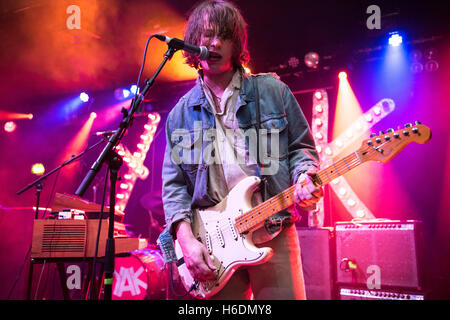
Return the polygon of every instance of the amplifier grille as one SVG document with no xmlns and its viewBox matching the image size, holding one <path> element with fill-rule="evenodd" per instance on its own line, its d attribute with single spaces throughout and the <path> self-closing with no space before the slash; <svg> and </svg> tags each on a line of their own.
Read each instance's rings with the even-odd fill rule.
<svg viewBox="0 0 450 320">
<path fill-rule="evenodd" d="M 73 256 L 83 256 L 85 252 L 87 236 L 87 225 L 86 221 L 69 221 L 47 220 L 35 225 L 35 236 L 33 246 L 33 256 L 38 257 L 46 256 L 47 257 L 55 257 L 68 255 Z"/>
</svg>

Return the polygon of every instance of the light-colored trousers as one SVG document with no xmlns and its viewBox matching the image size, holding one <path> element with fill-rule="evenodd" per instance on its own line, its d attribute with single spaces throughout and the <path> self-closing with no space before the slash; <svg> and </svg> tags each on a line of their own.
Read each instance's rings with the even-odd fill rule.
<svg viewBox="0 0 450 320">
<path fill-rule="evenodd" d="M 299 242 L 295 224 L 293 224 L 280 232 L 275 238 L 267 242 L 258 245 L 258 247 L 271 247 L 274 253 L 271 259 L 264 263 L 259 265 L 245 267 L 241 267 L 236 271 L 223 289 L 217 294 L 210 298 L 213 300 L 302 300 L 306 299 Z"/>
</svg>

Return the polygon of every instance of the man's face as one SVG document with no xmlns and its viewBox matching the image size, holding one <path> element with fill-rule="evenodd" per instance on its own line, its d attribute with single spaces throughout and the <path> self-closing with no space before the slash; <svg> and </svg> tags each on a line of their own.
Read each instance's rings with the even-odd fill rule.
<svg viewBox="0 0 450 320">
<path fill-rule="evenodd" d="M 233 64 L 232 60 L 233 50 L 233 44 L 231 39 L 224 39 L 214 33 L 212 29 L 208 29 L 203 32 L 200 43 L 200 46 L 205 46 L 210 53 L 210 57 L 208 60 L 204 60 L 200 61 L 200 65 L 206 74 L 218 74 L 233 70 Z"/>
</svg>

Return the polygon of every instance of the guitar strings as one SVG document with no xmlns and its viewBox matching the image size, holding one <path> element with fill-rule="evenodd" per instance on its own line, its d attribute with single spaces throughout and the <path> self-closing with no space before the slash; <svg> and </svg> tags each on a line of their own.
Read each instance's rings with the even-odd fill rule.
<svg viewBox="0 0 450 320">
<path fill-rule="evenodd" d="M 318 175 L 322 182 L 325 181 L 323 174 L 326 174 L 329 181 L 325 183 L 322 183 L 322 187 L 337 178 L 344 174 L 338 174 L 336 171 L 341 172 L 342 169 L 345 169 L 345 166 L 352 166 L 352 168 L 343 173 L 345 173 L 349 171 L 359 165 L 363 163 L 358 156 L 357 150 L 334 163 L 328 166 L 324 169 L 319 172 Z M 273 206 L 268 202 L 273 202 L 273 198 L 280 197 L 284 198 L 286 192 L 290 197 L 295 189 L 295 185 L 294 185 L 268 200 L 246 212 L 235 219 L 235 227 L 238 222 L 244 224 L 243 231 L 245 231 L 254 226 L 254 216 L 250 217 L 253 211 L 262 211 L 269 214 L 269 218 L 272 214 L 266 210 L 269 209 Z M 367 153 L 368 155 L 375 154 L 379 151 L 374 147 L 369 150 Z M 334 173 L 331 171 L 329 175 L 327 171 L 330 167 L 334 166 L 336 170 Z M 349 161 L 345 163 L 343 160 L 347 158 Z M 267 216 L 263 214 L 263 219 L 267 218 Z M 403 141 L 399 141 L 394 144 L 399 144 Z M 246 222 L 241 219 L 247 218 Z M 350 157 L 353 160 L 349 160 Z M 257 224 L 261 221 L 259 221 L 255 224 Z M 381 144 L 378 148 L 382 146 Z M 286 208 L 281 208 L 282 210 Z M 322 175 L 322 178 L 319 176 Z"/>
<path fill-rule="evenodd" d="M 230 234 L 234 237 L 235 234 L 239 233 L 237 230 L 241 228 L 236 227 L 237 223 L 242 223 L 243 231 L 247 231 L 262 222 L 267 218 L 273 215 L 274 211 L 278 212 L 288 207 L 292 200 L 289 201 L 287 207 L 279 207 L 278 204 L 284 199 L 289 197 L 293 199 L 294 195 L 295 185 L 294 185 L 244 213 L 235 218 L 234 224 L 220 222 L 217 226 L 222 234 L 222 237 L 218 235 L 216 229 L 209 233 L 210 240 L 219 240 Z M 339 160 L 326 167 L 317 174 L 322 183 L 321 185 L 323 186 L 353 169 L 363 163 L 356 151 Z M 375 154 L 380 151 L 376 150 L 383 145 L 381 145 L 376 148 L 372 148 L 366 153 L 369 155 Z M 395 147 L 397 146 L 403 141 L 397 141 Z M 334 166 L 335 171 L 327 171 Z M 274 202 L 277 207 L 278 208 L 274 209 Z M 235 227 L 235 232 L 231 229 Z M 257 215 L 255 219 L 255 214 Z"/>
</svg>

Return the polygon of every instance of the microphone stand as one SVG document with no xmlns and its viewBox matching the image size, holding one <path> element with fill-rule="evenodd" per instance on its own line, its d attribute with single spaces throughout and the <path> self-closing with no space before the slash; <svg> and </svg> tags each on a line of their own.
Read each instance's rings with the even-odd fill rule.
<svg viewBox="0 0 450 320">
<path fill-rule="evenodd" d="M 110 197 L 108 237 L 106 243 L 104 266 L 104 300 L 112 300 L 112 289 L 114 269 L 115 246 L 114 233 L 115 200 L 116 184 L 118 172 L 123 162 L 122 158 L 112 149 L 119 144 L 120 140 L 125 133 L 127 129 L 131 126 L 134 114 L 154 83 L 156 78 L 166 63 L 178 49 L 170 46 L 164 56 L 165 57 L 153 76 L 145 81 L 145 85 L 142 91 L 136 91 L 139 93 L 133 98 L 129 110 L 122 109 L 123 119 L 115 134 L 111 136 L 107 144 L 98 158 L 93 164 L 89 171 L 75 193 L 77 195 L 81 197 L 85 192 L 100 169 L 102 165 L 106 162 L 111 173 L 110 178 Z"/>
<path fill-rule="evenodd" d="M 72 158 L 66 161 L 56 168 L 52 170 L 38 179 L 34 181 L 17 192 L 16 194 L 19 195 L 31 188 L 31 187 L 36 186 L 36 194 L 37 198 L 36 209 L 35 217 L 37 220 L 38 216 L 39 206 L 40 199 L 40 195 L 42 190 L 42 184 L 41 182 L 49 176 L 61 169 L 65 166 L 78 159 L 81 157 L 90 150 L 94 148 L 98 145 L 106 141 L 106 140 L 105 136 L 103 139 L 85 150 L 83 152 L 76 156 L 72 156 Z"/>
</svg>

